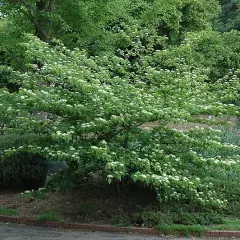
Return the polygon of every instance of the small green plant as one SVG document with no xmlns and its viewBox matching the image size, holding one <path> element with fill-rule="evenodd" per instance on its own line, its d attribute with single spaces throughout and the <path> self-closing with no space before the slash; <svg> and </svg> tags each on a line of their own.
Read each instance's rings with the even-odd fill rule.
<svg viewBox="0 0 240 240">
<path fill-rule="evenodd" d="M 52 210 L 48 210 L 44 212 L 40 215 L 36 217 L 36 220 L 41 221 L 62 221 L 61 217 L 54 211 Z"/>
<path fill-rule="evenodd" d="M 200 225 L 189 225 L 191 226 L 183 225 L 175 225 L 159 224 L 156 228 L 165 234 L 180 233 L 181 235 L 188 236 L 194 234 L 202 235 L 206 228 Z"/>
<path fill-rule="evenodd" d="M 37 190 L 27 190 L 19 195 L 22 197 L 25 198 L 34 198 L 43 199 L 41 200 L 45 199 L 46 189 L 44 188 L 40 188 Z"/>
<path fill-rule="evenodd" d="M 13 216 L 18 215 L 18 210 L 14 209 L 11 209 L 3 207 L 0 206 L 0 215 L 9 216 Z"/>
<path fill-rule="evenodd" d="M 65 170 L 61 170 L 56 173 L 49 176 L 47 178 L 45 186 L 47 190 L 48 191 L 52 192 L 63 191 L 68 191 L 72 189 L 76 184 L 77 180 L 74 174 L 68 169 L 63 169 Z"/>
<path fill-rule="evenodd" d="M 159 224 L 172 224 L 173 222 L 173 217 L 171 213 L 165 213 L 158 211 L 145 211 L 141 213 L 134 213 L 132 216 L 132 223 L 143 226 L 148 227 L 154 227 Z"/>
</svg>

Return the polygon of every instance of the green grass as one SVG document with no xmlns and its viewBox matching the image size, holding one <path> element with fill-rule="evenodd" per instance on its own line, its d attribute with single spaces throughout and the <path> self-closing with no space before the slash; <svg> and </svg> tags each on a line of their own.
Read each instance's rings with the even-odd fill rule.
<svg viewBox="0 0 240 240">
<path fill-rule="evenodd" d="M 180 233 L 185 236 L 188 236 L 197 233 L 200 235 L 203 234 L 206 229 L 204 226 L 198 225 L 179 225 L 175 224 L 171 225 L 164 224 L 160 224 L 155 228 L 166 234 L 169 234 Z"/>
<path fill-rule="evenodd" d="M 61 217 L 54 211 L 53 210 L 49 210 L 42 213 L 42 214 L 36 217 L 36 220 L 41 221 L 62 221 Z"/>
<path fill-rule="evenodd" d="M 18 210 L 14 209 L 9 209 L 4 207 L 0 207 L 0 215 L 9 216 L 14 216 L 18 215 Z"/>
<path fill-rule="evenodd" d="M 157 225 L 156 229 L 157 229 L 164 233 L 165 234 L 172 234 L 179 233 L 185 236 L 190 236 L 197 233 L 200 235 L 201 235 L 207 230 L 216 230 L 235 231 L 240 231 L 240 219 L 224 219 L 224 223 L 223 224 L 208 226 L 210 227 L 198 225 L 185 225 L 171 224 L 173 225 L 161 224 Z"/>
<path fill-rule="evenodd" d="M 236 231 L 240 231 L 240 219 L 225 219 L 223 224 L 215 225 L 211 227 L 211 230 L 227 230 Z"/>
</svg>

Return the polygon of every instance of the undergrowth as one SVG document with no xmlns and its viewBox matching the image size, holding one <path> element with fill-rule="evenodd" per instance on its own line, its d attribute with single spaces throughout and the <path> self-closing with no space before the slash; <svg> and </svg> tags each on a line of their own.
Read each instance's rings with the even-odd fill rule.
<svg viewBox="0 0 240 240">
<path fill-rule="evenodd" d="M 36 220 L 41 221 L 62 221 L 61 217 L 54 211 L 52 210 L 48 210 L 44 212 L 40 215 L 36 217 Z"/>
<path fill-rule="evenodd" d="M 159 224 L 158 226 L 157 224 L 157 229 L 161 231 L 162 233 L 166 234 L 170 234 L 174 233 L 178 234 L 178 233 L 182 235 L 187 236 L 194 234 L 194 235 L 198 233 L 200 235 L 202 235 L 206 229 L 206 228 L 200 225 L 193 225 L 189 226 L 185 225 L 169 225 Z"/>
<path fill-rule="evenodd" d="M 14 216 L 18 215 L 18 210 L 14 209 L 7 208 L 3 207 L 0 206 L 0 215 L 9 216 Z"/>
<path fill-rule="evenodd" d="M 224 219 L 224 222 L 222 224 L 211 226 L 211 229 L 214 230 L 225 230 L 240 231 L 240 219 Z"/>
</svg>

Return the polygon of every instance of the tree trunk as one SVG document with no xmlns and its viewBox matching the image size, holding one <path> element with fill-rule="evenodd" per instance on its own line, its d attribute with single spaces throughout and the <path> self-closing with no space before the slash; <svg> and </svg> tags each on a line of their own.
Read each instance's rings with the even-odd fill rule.
<svg viewBox="0 0 240 240">
<path fill-rule="evenodd" d="M 40 40 L 47 43 L 49 42 L 51 37 L 52 21 L 52 17 L 54 10 L 55 4 L 55 0 L 49 0 L 49 1 L 48 5 L 47 2 L 44 0 L 38 0 L 35 5 L 37 14 L 36 15 L 31 5 L 28 4 L 26 0 L 23 0 L 25 6 L 28 10 L 30 20 L 34 26 L 35 27 L 36 35 Z M 38 16 L 42 11 L 47 11 L 50 13 L 50 17 L 51 16 L 46 24 L 42 24 Z"/>
</svg>

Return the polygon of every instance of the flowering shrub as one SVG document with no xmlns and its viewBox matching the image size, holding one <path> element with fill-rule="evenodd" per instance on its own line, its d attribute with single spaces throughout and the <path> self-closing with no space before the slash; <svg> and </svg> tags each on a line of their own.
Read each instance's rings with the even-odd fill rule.
<svg viewBox="0 0 240 240">
<path fill-rule="evenodd" d="M 240 147 L 222 143 L 219 136 L 219 130 L 199 128 L 186 132 L 170 128 L 169 123 L 175 123 L 201 121 L 209 125 L 217 123 L 215 121 L 196 118 L 195 115 L 204 114 L 221 115 L 225 114 L 238 115 L 238 108 L 228 102 L 235 99 L 239 88 L 238 78 L 226 82 L 220 80 L 212 84 L 206 83 L 207 75 L 200 69 L 192 67 L 182 62 L 178 63 L 176 68 L 172 70 L 164 69 L 157 65 L 155 60 L 159 53 L 153 51 L 150 55 L 142 56 L 133 72 L 125 71 L 123 75 L 115 74 L 112 69 L 124 71 L 130 65 L 129 61 L 115 56 L 87 57 L 85 53 L 77 49 L 70 50 L 60 44 L 52 47 L 31 36 L 26 36 L 25 41 L 21 46 L 25 51 L 25 61 L 29 69 L 26 73 L 15 72 L 16 78 L 11 80 L 21 85 L 18 93 L 11 93 L 6 89 L 0 89 L 0 98 L 2 114 L 8 117 L 7 127 L 1 129 L 1 134 L 20 134 L 33 133 L 42 137 L 17 148 L 5 149 L 3 157 L 7 157 L 17 152 L 25 151 L 43 156 L 51 160 L 67 161 L 69 167 L 83 175 L 102 170 L 108 181 L 128 179 L 153 188 L 156 192 L 160 201 L 178 200 L 187 202 L 192 201 L 202 205 L 222 207 L 227 201 L 218 198 L 210 179 L 204 173 L 204 169 L 214 168 L 224 171 L 240 161 L 238 155 L 223 159 L 219 156 L 213 157 L 205 157 L 197 153 L 201 149 L 235 149 Z M 158 127 L 146 130 L 141 127 L 142 123 L 158 121 Z M 35 58 L 41 65 L 33 64 Z M 219 98 L 224 92 L 224 99 Z"/>
<path fill-rule="evenodd" d="M 26 190 L 26 191 L 21 193 L 20 196 L 24 198 L 34 198 L 45 199 L 45 197 L 46 189 L 44 188 L 40 188 L 37 190 Z"/>
</svg>

